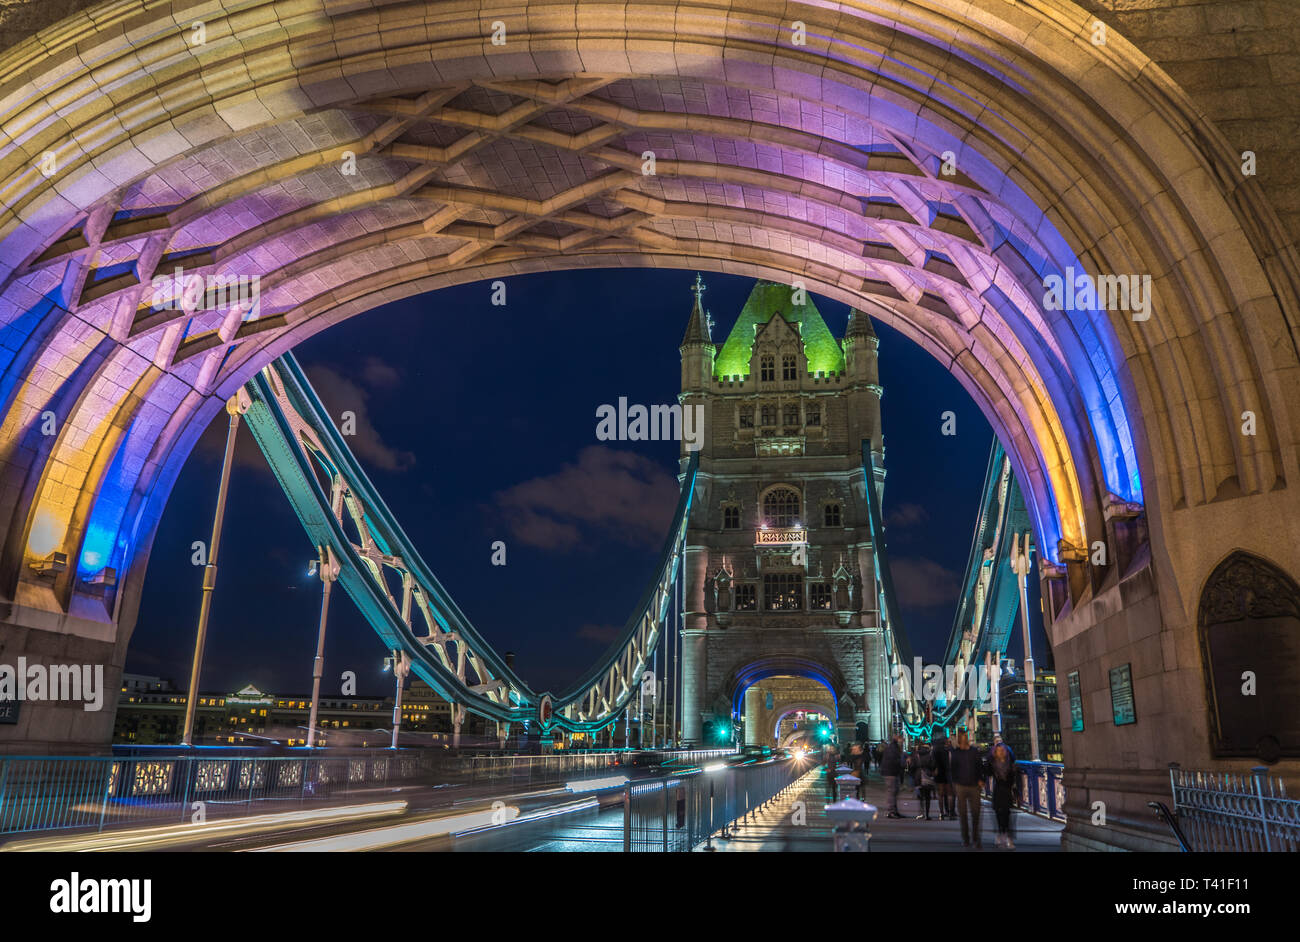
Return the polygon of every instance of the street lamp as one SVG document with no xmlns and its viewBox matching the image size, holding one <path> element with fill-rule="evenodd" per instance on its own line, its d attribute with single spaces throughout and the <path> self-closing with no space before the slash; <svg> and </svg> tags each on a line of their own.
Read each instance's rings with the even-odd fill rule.
<svg viewBox="0 0 1300 942">
<path fill-rule="evenodd" d="M 1023 549 L 1021 542 L 1021 534 L 1013 534 L 1012 558 L 1012 568 L 1017 577 L 1019 591 L 1024 647 L 1024 669 L 1027 687 L 1031 757 L 1033 761 L 1040 761 L 1036 707 L 1035 676 L 1028 612 L 1026 583 L 1031 564 L 1029 555 L 1030 547 L 1029 533 L 1023 534 Z"/>
<path fill-rule="evenodd" d="M 410 671 L 410 659 L 406 652 L 394 650 L 392 657 L 384 659 L 384 671 L 392 670 L 395 680 L 395 701 L 393 713 L 392 743 L 391 748 L 397 750 L 401 719 L 401 709 L 403 684 Z"/>
<path fill-rule="evenodd" d="M 315 657 L 313 661 L 313 685 L 311 705 L 308 727 L 307 748 L 314 747 L 320 696 L 320 690 L 323 673 L 323 658 L 331 588 L 340 571 L 340 564 L 329 544 L 322 547 L 319 559 L 311 561 L 309 568 L 309 575 L 319 575 L 323 585 L 323 590 L 318 629 L 318 638 Z M 341 495 L 340 479 L 336 478 L 333 486 L 334 500 L 336 503 Z"/>
</svg>

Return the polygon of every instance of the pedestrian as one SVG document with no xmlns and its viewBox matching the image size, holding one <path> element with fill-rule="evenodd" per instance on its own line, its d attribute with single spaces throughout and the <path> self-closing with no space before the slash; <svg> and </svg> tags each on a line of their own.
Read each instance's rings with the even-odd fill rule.
<svg viewBox="0 0 1300 942">
<path fill-rule="evenodd" d="M 900 735 L 894 734 L 881 752 L 880 771 L 884 780 L 887 802 L 887 818 L 897 819 L 902 817 L 898 810 L 898 797 L 900 778 L 903 772 L 903 759 Z"/>
<path fill-rule="evenodd" d="M 916 819 L 931 820 L 930 810 L 935 784 L 935 760 L 931 748 L 928 744 L 920 743 L 908 760 L 916 795 L 920 804 L 921 812 L 916 815 Z"/>
<path fill-rule="evenodd" d="M 1014 843 L 1011 832 L 1012 807 L 1019 802 L 1020 778 L 1012 749 L 1004 742 L 999 740 L 994 747 L 989 762 L 989 768 L 993 783 L 992 801 L 997 825 L 997 847 L 1014 850 Z"/>
<path fill-rule="evenodd" d="M 827 778 L 827 792 L 831 802 L 835 802 L 837 798 L 837 785 L 835 779 L 838 774 L 839 754 L 833 747 L 827 746 L 825 752 L 825 763 Z"/>
<path fill-rule="evenodd" d="M 951 758 L 951 745 L 946 735 L 932 740 L 932 750 L 935 760 L 935 782 L 940 808 L 940 820 L 948 820 L 955 819 L 955 791 L 952 783 L 950 766 Z"/>
<path fill-rule="evenodd" d="M 983 847 L 980 836 L 980 787 L 984 775 L 983 758 L 977 750 L 971 747 L 967 731 L 963 729 L 958 734 L 957 747 L 953 750 L 950 760 L 951 777 L 955 788 L 957 809 L 960 819 L 963 846 Z"/>
</svg>

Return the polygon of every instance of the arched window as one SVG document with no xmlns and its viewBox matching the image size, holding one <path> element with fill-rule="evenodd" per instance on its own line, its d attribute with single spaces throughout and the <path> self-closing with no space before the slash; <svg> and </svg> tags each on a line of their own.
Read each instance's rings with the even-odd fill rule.
<svg viewBox="0 0 1300 942">
<path fill-rule="evenodd" d="M 797 379 L 797 360 L 795 356 L 786 354 L 783 358 L 783 380 L 789 381 Z"/>
<path fill-rule="evenodd" d="M 829 527 L 841 527 L 841 509 L 839 503 L 829 503 L 824 506 L 824 526 Z"/>
<path fill-rule="evenodd" d="M 1239 550 L 1228 557 L 1211 574 L 1201 595 L 1198 620 L 1214 754 L 1218 756 L 1252 756 L 1271 763 L 1281 757 L 1300 757 L 1300 699 L 1294 695 L 1296 652 L 1300 647 L 1300 586 L 1282 570 L 1264 560 Z M 1242 695 L 1247 676 L 1252 684 L 1252 695 Z"/>
<path fill-rule="evenodd" d="M 775 357 L 771 355 L 764 355 L 760 357 L 760 380 L 767 383 L 775 380 Z"/>
<path fill-rule="evenodd" d="M 785 487 L 778 487 L 769 491 L 763 498 L 763 512 L 764 522 L 770 527 L 793 527 L 799 519 L 800 499 L 799 494 L 793 489 Z"/>
</svg>

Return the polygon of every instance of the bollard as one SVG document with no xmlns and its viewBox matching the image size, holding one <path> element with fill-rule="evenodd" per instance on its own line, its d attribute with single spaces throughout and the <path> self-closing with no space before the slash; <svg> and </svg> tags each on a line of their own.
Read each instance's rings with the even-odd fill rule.
<svg viewBox="0 0 1300 942">
<path fill-rule="evenodd" d="M 878 808 L 855 799 L 849 798 L 825 807 L 826 817 L 836 825 L 833 834 L 833 851 L 838 852 L 869 852 L 870 826 L 877 816 Z"/>
</svg>

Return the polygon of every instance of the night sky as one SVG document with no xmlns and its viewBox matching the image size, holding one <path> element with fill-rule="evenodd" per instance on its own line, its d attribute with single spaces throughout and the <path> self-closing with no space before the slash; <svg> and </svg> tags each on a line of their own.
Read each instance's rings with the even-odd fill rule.
<svg viewBox="0 0 1300 942">
<path fill-rule="evenodd" d="M 630 403 L 674 403 L 680 386 L 679 342 L 691 308 L 694 272 L 630 269 L 538 274 L 508 279 L 506 306 L 492 306 L 490 284 L 482 282 L 406 299 L 354 318 L 303 343 L 294 351 L 330 413 L 356 412 L 357 435 L 347 440 L 400 524 L 467 616 L 500 652 L 516 651 L 515 668 L 535 690 L 564 690 L 601 655 L 627 618 L 650 578 L 676 502 L 676 442 L 596 442 L 596 408 L 626 395 Z M 937 662 L 947 637 L 970 543 L 993 432 L 975 404 L 943 366 L 898 333 L 874 321 L 879 338 L 887 478 L 884 507 L 897 592 L 914 653 Z M 206 691 L 231 692 L 250 682 L 268 693 L 308 693 L 321 590 L 319 580 L 306 574 L 313 548 L 246 429 L 240 431 L 201 686 Z M 226 422 L 222 412 L 203 436 L 178 477 L 154 543 L 138 623 L 128 650 L 127 670 L 187 683 L 203 572 L 190 561 L 192 541 L 209 539 Z M 383 644 L 340 590 L 333 597 L 326 649 L 325 691 L 343 670 L 356 670 L 359 694 L 388 693 Z M 753 284 L 751 279 L 707 273 L 705 303 L 715 319 L 714 341 L 724 340 Z M 819 296 L 815 302 L 836 338 L 842 338 L 849 308 Z M 507 543 L 507 566 L 491 566 L 491 543 Z M 941 414 L 957 413 L 957 436 L 940 435 Z M 1047 649 L 1038 628 L 1040 665 Z"/>
</svg>

